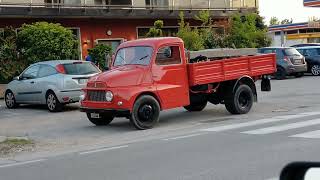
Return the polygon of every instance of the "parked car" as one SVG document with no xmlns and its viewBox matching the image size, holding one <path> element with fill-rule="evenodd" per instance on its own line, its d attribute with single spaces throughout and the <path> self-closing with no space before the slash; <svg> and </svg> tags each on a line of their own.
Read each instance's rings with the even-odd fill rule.
<svg viewBox="0 0 320 180">
<path fill-rule="evenodd" d="M 320 43 L 301 43 L 303 44 L 298 44 L 290 46 L 291 47 L 295 47 L 296 48 L 300 47 L 313 46 L 320 46 Z"/>
<path fill-rule="evenodd" d="M 301 53 L 301 54 L 305 56 L 305 59 L 307 63 L 308 67 L 308 72 L 311 72 L 313 75 L 318 76 L 320 75 L 320 46 L 309 46 L 307 47 L 301 47 L 296 49 Z"/>
<path fill-rule="evenodd" d="M 280 80 L 285 78 L 288 75 L 292 75 L 296 77 L 300 77 L 304 75 L 304 72 L 308 71 L 307 70 L 307 64 L 306 64 L 304 56 L 301 55 L 295 48 L 289 47 L 264 47 L 266 48 L 262 48 L 258 49 L 258 52 L 261 53 L 265 54 L 272 53 L 276 53 L 277 63 L 277 71 L 275 74 L 275 78 Z"/>
<path fill-rule="evenodd" d="M 5 103 L 8 108 L 16 108 L 20 104 L 46 104 L 50 112 L 62 111 L 63 105 L 80 101 L 81 90 L 86 84 L 89 78 L 101 72 L 93 63 L 76 60 L 56 60 L 54 61 L 46 61 L 33 64 L 28 67 L 19 76 L 14 78 L 14 80 L 9 83 L 5 92 Z"/>
</svg>

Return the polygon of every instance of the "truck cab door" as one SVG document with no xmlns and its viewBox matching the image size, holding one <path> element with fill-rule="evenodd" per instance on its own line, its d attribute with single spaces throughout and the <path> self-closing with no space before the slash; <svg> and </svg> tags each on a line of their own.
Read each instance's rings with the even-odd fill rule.
<svg viewBox="0 0 320 180">
<path fill-rule="evenodd" d="M 162 103 L 162 109 L 166 109 L 185 106 L 189 104 L 189 87 L 188 82 L 186 65 L 183 60 L 184 56 L 181 52 L 181 46 L 177 45 L 170 45 L 166 46 L 163 46 L 158 49 L 154 64 L 152 68 L 152 74 L 154 85 L 156 86 L 158 95 Z"/>
</svg>

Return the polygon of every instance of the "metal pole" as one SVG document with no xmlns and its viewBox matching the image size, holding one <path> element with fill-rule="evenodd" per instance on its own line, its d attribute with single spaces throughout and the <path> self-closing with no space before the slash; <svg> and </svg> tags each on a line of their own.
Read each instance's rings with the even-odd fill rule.
<svg viewBox="0 0 320 180">
<path fill-rule="evenodd" d="M 283 47 L 285 43 L 284 40 L 285 42 L 284 37 L 284 33 L 283 29 L 280 33 L 281 37 L 281 47 Z"/>
</svg>

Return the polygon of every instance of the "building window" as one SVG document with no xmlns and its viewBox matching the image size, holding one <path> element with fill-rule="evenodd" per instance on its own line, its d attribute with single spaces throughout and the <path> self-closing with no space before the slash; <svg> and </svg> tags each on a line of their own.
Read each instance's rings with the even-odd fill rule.
<svg viewBox="0 0 320 180">
<path fill-rule="evenodd" d="M 149 6 L 153 6 L 168 7 L 169 5 L 169 1 L 167 0 L 146 0 L 146 5 Z"/>
<path fill-rule="evenodd" d="M 163 36 L 167 36 L 169 37 L 174 36 L 176 35 L 178 31 L 178 27 L 166 27 L 162 29 L 163 33 Z M 137 28 L 138 38 L 145 38 L 147 33 L 150 31 L 148 30 L 152 27 L 140 27 L 142 28 Z"/>
<path fill-rule="evenodd" d="M 123 41 L 123 39 L 119 38 L 121 39 L 97 39 L 96 42 L 98 44 L 102 44 L 107 45 L 112 47 L 112 53 L 116 53 L 115 52 L 117 48 Z"/>
</svg>

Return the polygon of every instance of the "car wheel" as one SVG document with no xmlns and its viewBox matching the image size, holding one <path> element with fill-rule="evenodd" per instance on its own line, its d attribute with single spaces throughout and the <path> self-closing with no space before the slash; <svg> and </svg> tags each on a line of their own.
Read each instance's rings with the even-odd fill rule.
<svg viewBox="0 0 320 180">
<path fill-rule="evenodd" d="M 157 100 L 153 97 L 149 95 L 144 95 L 140 97 L 139 97 L 134 104 L 133 110 L 131 114 L 130 120 L 136 129 L 141 130 L 149 129 L 153 128 L 156 123 L 158 122 L 160 113 L 160 106 Z"/>
<path fill-rule="evenodd" d="M 320 74 L 320 65 L 314 65 L 311 67 L 311 71 L 312 75 L 317 76 L 319 76 Z"/>
<path fill-rule="evenodd" d="M 236 93 L 232 93 L 228 94 L 225 100 L 225 106 L 228 111 L 232 114 L 244 114 L 248 113 L 251 109 L 254 101 L 254 95 L 252 89 L 247 85 L 241 85 L 239 86 L 238 86 L 235 92 Z"/>
<path fill-rule="evenodd" d="M 61 104 L 56 96 L 53 92 L 49 91 L 47 94 L 46 98 L 46 102 L 48 110 L 51 112 L 58 112 L 62 111 L 62 109 L 63 105 Z"/>
<path fill-rule="evenodd" d="M 277 71 L 275 74 L 275 78 L 278 80 L 282 80 L 286 78 L 286 73 L 284 69 L 280 67 L 279 68 L 278 66 Z"/>
<path fill-rule="evenodd" d="M 112 114 L 102 113 L 99 114 L 100 117 L 96 118 L 92 118 L 91 115 L 91 113 L 87 113 L 87 117 L 91 123 L 92 123 L 97 126 L 104 126 L 108 125 L 113 121 L 114 117 Z"/>
<path fill-rule="evenodd" d="M 15 97 L 12 91 L 8 90 L 5 94 L 5 101 L 7 108 L 12 109 L 13 109 L 17 107 L 18 107 L 18 103 L 17 105 Z"/>
</svg>

